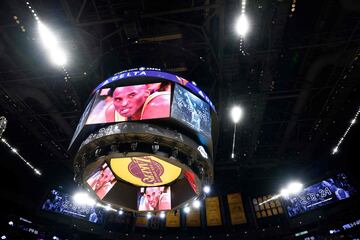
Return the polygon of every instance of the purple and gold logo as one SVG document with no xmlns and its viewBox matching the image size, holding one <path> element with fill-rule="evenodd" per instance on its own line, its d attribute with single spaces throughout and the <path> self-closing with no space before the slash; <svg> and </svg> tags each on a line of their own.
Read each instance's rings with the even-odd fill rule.
<svg viewBox="0 0 360 240">
<path fill-rule="evenodd" d="M 131 161 L 128 166 L 128 169 L 131 174 L 135 177 L 140 178 L 143 183 L 148 184 L 153 184 L 162 183 L 162 181 L 160 177 L 162 176 L 164 172 L 164 168 L 159 162 L 155 161 L 149 157 L 144 156 L 142 157 L 131 157 Z"/>
</svg>

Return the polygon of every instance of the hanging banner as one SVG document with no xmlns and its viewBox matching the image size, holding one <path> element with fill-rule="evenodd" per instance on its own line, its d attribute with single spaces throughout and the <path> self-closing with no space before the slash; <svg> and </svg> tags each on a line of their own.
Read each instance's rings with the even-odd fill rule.
<svg viewBox="0 0 360 240">
<path fill-rule="evenodd" d="M 147 227 L 148 221 L 148 220 L 146 216 L 146 214 L 137 213 L 136 218 L 136 227 Z"/>
<path fill-rule="evenodd" d="M 272 197 L 272 195 L 266 195 L 268 196 L 264 196 L 255 198 L 252 200 L 254 208 L 256 215 L 257 218 L 261 218 L 273 216 L 281 214 L 285 213 L 284 212 L 281 203 L 279 199 L 277 199 L 261 204 L 261 203 L 266 201 L 267 199 L 271 199 Z"/>
<path fill-rule="evenodd" d="M 231 194 L 228 194 L 227 197 L 230 215 L 232 225 L 241 224 L 243 224 L 247 222 L 241 195 L 240 193 L 235 193 Z"/>
<path fill-rule="evenodd" d="M 166 227 L 180 227 L 180 215 L 179 211 L 175 213 L 175 211 L 170 211 L 166 212 Z"/>
<path fill-rule="evenodd" d="M 189 227 L 199 227 L 201 226 L 200 209 L 192 209 L 186 216 L 186 225 Z"/>
<path fill-rule="evenodd" d="M 218 226 L 222 225 L 222 222 L 220 210 L 219 201 L 218 197 L 210 197 L 205 199 L 206 215 L 207 226 Z"/>
<path fill-rule="evenodd" d="M 158 212 L 154 214 L 156 215 L 155 216 L 153 215 L 148 221 L 148 228 L 155 230 L 158 230 L 160 228 L 161 222 L 160 213 Z"/>
</svg>

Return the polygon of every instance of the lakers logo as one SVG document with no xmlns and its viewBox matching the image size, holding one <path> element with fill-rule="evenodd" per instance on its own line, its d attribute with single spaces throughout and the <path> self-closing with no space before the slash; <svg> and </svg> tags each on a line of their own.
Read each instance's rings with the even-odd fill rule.
<svg viewBox="0 0 360 240">
<path fill-rule="evenodd" d="M 115 175 L 123 180 L 138 186 L 158 186 L 165 185 L 175 180 L 180 176 L 181 172 L 181 168 L 157 157 L 148 155 L 148 156 L 131 157 L 119 158 L 112 158 L 110 162 L 110 166 Z"/>
<path fill-rule="evenodd" d="M 142 158 L 135 157 L 131 157 L 132 160 L 128 166 L 128 169 L 131 174 L 136 177 L 141 179 L 142 182 L 146 184 L 150 184 L 163 183 L 160 177 L 164 174 L 164 169 L 162 165 L 148 157 L 140 157 Z"/>
</svg>

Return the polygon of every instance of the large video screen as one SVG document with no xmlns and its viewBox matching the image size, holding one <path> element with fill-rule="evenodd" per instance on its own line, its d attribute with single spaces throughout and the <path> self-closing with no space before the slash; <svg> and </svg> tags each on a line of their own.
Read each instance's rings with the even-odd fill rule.
<svg viewBox="0 0 360 240">
<path fill-rule="evenodd" d="M 101 224 L 103 221 L 103 217 L 104 213 L 102 209 L 94 206 L 84 206 L 74 203 L 71 196 L 67 194 L 61 192 L 57 190 L 52 190 L 42 206 L 42 209 L 48 211 L 62 214 L 77 218 L 83 219 L 94 223 Z"/>
<path fill-rule="evenodd" d="M 108 123 L 129 121 L 164 118 L 170 117 L 171 85 L 172 84 L 167 82 L 159 83 L 155 83 L 107 88 L 100 89 L 96 92 L 94 103 L 86 122 L 87 125 L 92 124 Z"/>
<path fill-rule="evenodd" d="M 318 208 L 325 205 L 349 198 L 351 196 L 355 193 L 355 189 L 348 183 L 347 178 L 345 174 L 342 173 L 335 176 L 337 177 L 327 179 L 303 189 L 303 191 L 297 195 L 284 198 L 285 203 L 286 207 L 289 217 L 293 217 L 311 210 Z"/>
<path fill-rule="evenodd" d="M 141 187 L 139 192 L 137 201 L 138 211 L 152 211 L 171 210 L 171 193 L 170 186 L 161 186 L 159 187 Z"/>
<path fill-rule="evenodd" d="M 75 140 L 81 131 L 85 124 L 86 119 L 88 118 L 93 101 L 93 98 L 88 104 L 81 117 L 75 131 L 72 139 L 70 143 L 70 147 Z"/>
<path fill-rule="evenodd" d="M 116 181 L 115 177 L 109 167 L 105 162 L 100 168 L 95 171 L 87 180 L 87 184 L 92 188 L 100 199 L 103 199 L 107 193 L 111 190 L 111 188 L 115 185 Z"/>
<path fill-rule="evenodd" d="M 176 84 L 174 92 L 174 98 L 172 106 L 171 116 L 179 120 L 192 128 L 196 131 L 201 132 L 207 135 L 211 135 L 211 123 L 210 110 L 209 105 L 199 98 L 184 88 Z"/>
</svg>

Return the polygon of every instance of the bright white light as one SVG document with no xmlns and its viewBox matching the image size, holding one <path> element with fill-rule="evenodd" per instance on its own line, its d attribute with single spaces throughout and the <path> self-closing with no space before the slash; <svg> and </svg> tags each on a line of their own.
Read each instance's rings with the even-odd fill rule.
<svg viewBox="0 0 360 240">
<path fill-rule="evenodd" d="M 209 194 L 211 190 L 210 186 L 206 185 L 205 185 L 203 189 L 204 193 L 208 194 L 208 192 Z"/>
<path fill-rule="evenodd" d="M 208 155 L 205 150 L 203 146 L 200 146 L 197 148 L 200 153 L 202 156 L 203 157 L 206 159 L 208 159 Z"/>
<path fill-rule="evenodd" d="M 74 194 L 73 199 L 75 203 L 81 205 L 85 205 L 94 206 L 96 203 L 96 201 L 89 196 L 88 193 L 84 192 L 78 192 Z"/>
<path fill-rule="evenodd" d="M 50 54 L 50 58 L 52 62 L 56 65 L 62 66 L 66 64 L 67 61 L 65 53 L 60 49 L 56 49 L 52 50 L 49 54 Z"/>
<path fill-rule="evenodd" d="M 57 39 L 47 26 L 40 21 L 38 23 L 38 29 L 40 38 L 44 47 L 45 48 L 49 50 L 60 47 Z"/>
<path fill-rule="evenodd" d="M 4 235 L 0 237 L 2 238 L 0 239 L 6 239 L 8 238 Z"/>
<path fill-rule="evenodd" d="M 290 182 L 287 187 L 283 189 L 281 189 L 280 194 L 283 197 L 289 197 L 287 196 L 298 194 L 303 188 L 303 184 L 299 182 Z"/>
<path fill-rule="evenodd" d="M 193 203 L 193 207 L 198 209 L 199 207 L 200 209 L 201 202 L 198 200 L 194 200 Z"/>
<path fill-rule="evenodd" d="M 303 184 L 299 182 L 291 182 L 287 187 L 287 189 L 289 193 L 290 194 L 295 195 L 293 194 L 298 194 L 303 188 Z"/>
<path fill-rule="evenodd" d="M 108 211 L 110 211 L 112 209 L 110 204 L 109 204 L 105 206 L 105 210 Z"/>
<path fill-rule="evenodd" d="M 338 147 L 335 147 L 332 152 L 334 154 L 338 152 Z"/>
<path fill-rule="evenodd" d="M 7 223 L 11 226 L 13 226 L 14 225 L 13 221 L 10 221 Z"/>
<path fill-rule="evenodd" d="M 283 197 L 288 197 L 289 196 L 289 192 L 288 189 L 284 189 L 286 188 L 282 189 L 281 188 L 280 195 Z"/>
<path fill-rule="evenodd" d="M 231 155 L 232 160 L 235 156 L 235 154 L 233 152 Z"/>
<path fill-rule="evenodd" d="M 37 169 L 34 170 L 35 174 L 40 175 L 42 175 L 40 171 Z"/>
<path fill-rule="evenodd" d="M 146 216 L 148 218 L 146 219 L 151 219 L 152 215 L 149 211 Z"/>
<path fill-rule="evenodd" d="M 54 33 L 44 24 L 40 21 L 38 21 L 38 28 L 39 36 L 41 40 L 43 46 L 48 52 L 51 61 L 56 65 L 58 65 L 62 66 L 66 64 L 66 55 L 63 50 L 60 46 L 58 41 Z"/>
<path fill-rule="evenodd" d="M 119 215 L 123 215 L 124 211 L 123 213 L 123 210 L 120 210 L 118 211 Z"/>
<path fill-rule="evenodd" d="M 3 138 L 1 138 L 1 141 L 3 142 L 7 141 Z"/>
<path fill-rule="evenodd" d="M 185 206 L 187 207 L 183 207 L 185 208 L 183 209 L 185 213 L 189 213 L 190 211 L 190 207 L 189 206 Z"/>
<path fill-rule="evenodd" d="M 160 214 L 160 218 L 163 219 L 164 219 L 166 215 L 165 216 L 165 212 L 161 212 Z"/>
<path fill-rule="evenodd" d="M 234 123 L 238 123 L 242 117 L 243 116 L 243 112 L 242 108 L 241 108 L 238 106 L 234 106 L 231 110 L 231 117 Z"/>
<path fill-rule="evenodd" d="M 245 14 L 241 14 L 236 23 L 235 28 L 236 32 L 242 37 L 245 37 L 249 29 L 249 23 L 247 18 Z"/>
<path fill-rule="evenodd" d="M 17 149 L 13 148 L 10 150 L 15 153 L 17 153 Z"/>
<path fill-rule="evenodd" d="M 60 239 L 56 236 L 53 236 L 53 240 L 58 240 Z"/>
</svg>

